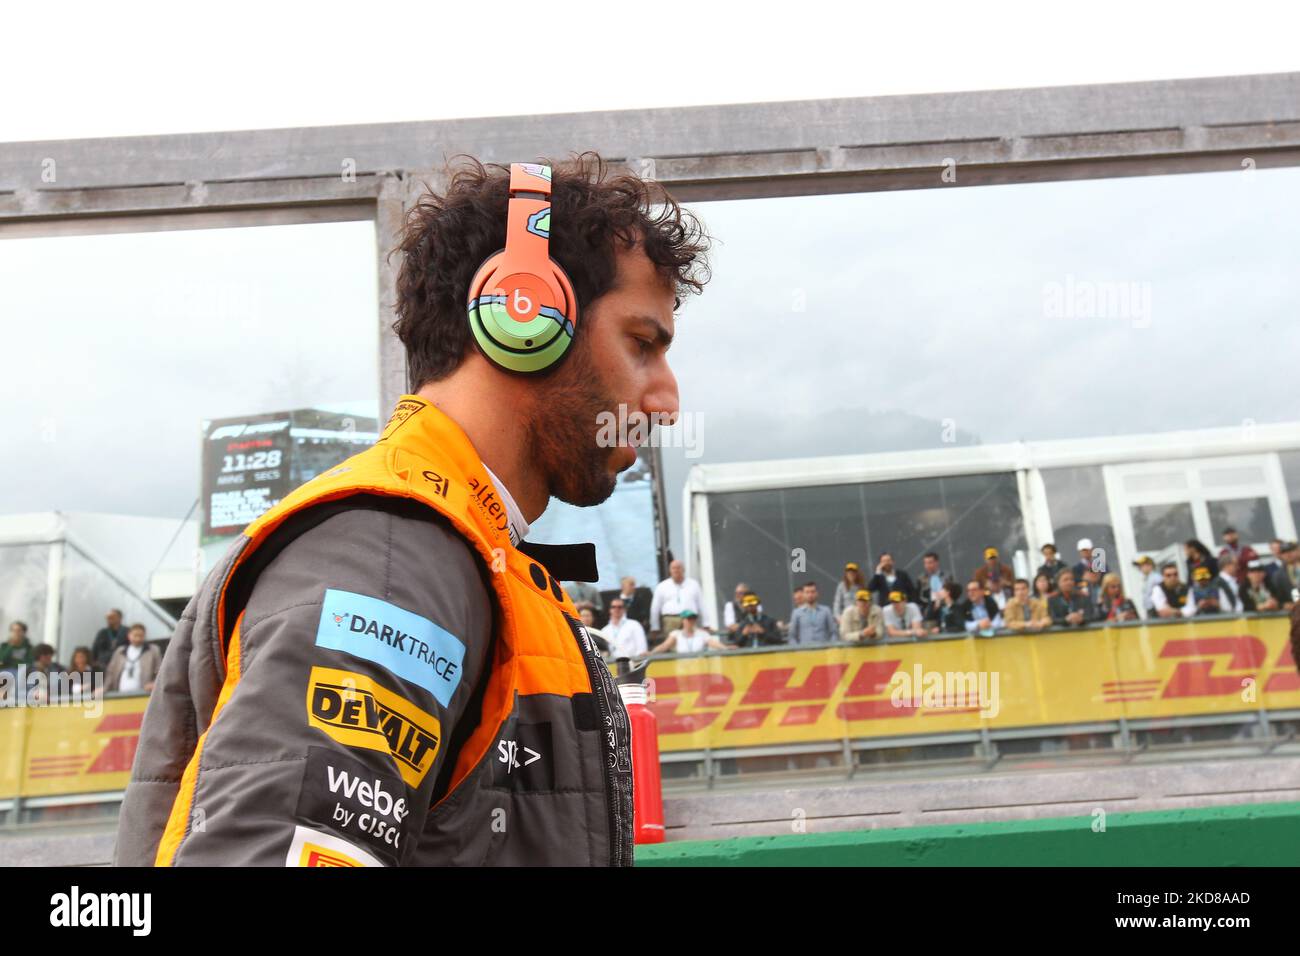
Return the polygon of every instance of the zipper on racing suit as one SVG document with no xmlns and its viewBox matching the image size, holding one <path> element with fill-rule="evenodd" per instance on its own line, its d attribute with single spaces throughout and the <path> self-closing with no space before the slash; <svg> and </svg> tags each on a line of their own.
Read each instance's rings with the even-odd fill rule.
<svg viewBox="0 0 1300 956">
<path fill-rule="evenodd" d="M 631 865 L 633 850 L 631 835 L 632 825 L 632 784 L 630 738 L 630 725 L 625 708 L 603 659 L 588 636 L 584 626 L 565 612 L 561 612 L 574 635 L 587 667 L 599 720 L 600 738 L 605 757 L 607 810 L 610 830 L 610 866 Z"/>
</svg>

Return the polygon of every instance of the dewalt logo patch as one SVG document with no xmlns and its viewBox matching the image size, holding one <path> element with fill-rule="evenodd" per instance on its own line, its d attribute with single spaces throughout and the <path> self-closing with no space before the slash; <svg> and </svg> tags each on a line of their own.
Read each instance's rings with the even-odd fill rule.
<svg viewBox="0 0 1300 956">
<path fill-rule="evenodd" d="M 441 732 L 440 720 L 410 703 L 403 697 L 365 676 L 353 672 L 313 666 L 309 679 L 306 703 L 308 723 L 348 747 L 368 749 L 390 754 L 404 782 L 413 788 L 418 787 L 432 767 L 440 744 Z"/>
</svg>

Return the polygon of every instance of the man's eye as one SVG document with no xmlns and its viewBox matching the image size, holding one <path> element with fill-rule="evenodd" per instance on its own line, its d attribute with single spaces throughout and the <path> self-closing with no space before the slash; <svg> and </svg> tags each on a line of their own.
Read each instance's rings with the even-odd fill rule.
<svg viewBox="0 0 1300 956">
<path fill-rule="evenodd" d="M 639 351 L 643 354 L 648 354 L 653 344 L 651 340 L 637 337 L 635 340 L 637 343 Z"/>
</svg>

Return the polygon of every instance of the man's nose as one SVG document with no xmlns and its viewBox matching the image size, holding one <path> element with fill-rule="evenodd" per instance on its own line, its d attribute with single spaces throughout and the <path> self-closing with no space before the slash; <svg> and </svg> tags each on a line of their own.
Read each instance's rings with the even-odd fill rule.
<svg viewBox="0 0 1300 956">
<path fill-rule="evenodd" d="M 660 363 L 659 368 L 648 384 L 642 399 L 642 411 L 653 420 L 663 425 L 672 425 L 676 423 L 680 409 L 678 385 L 676 378 L 666 360 Z"/>
</svg>

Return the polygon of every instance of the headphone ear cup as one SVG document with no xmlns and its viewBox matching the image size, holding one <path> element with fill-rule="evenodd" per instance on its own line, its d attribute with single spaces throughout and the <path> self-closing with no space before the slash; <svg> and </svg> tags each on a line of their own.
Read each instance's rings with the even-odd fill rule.
<svg viewBox="0 0 1300 956">
<path fill-rule="evenodd" d="M 498 368 L 520 374 L 539 374 L 552 370 L 569 351 L 575 329 L 573 318 L 577 310 L 572 286 L 562 268 L 551 259 L 551 275 L 547 277 L 521 273 L 500 277 L 506 254 L 503 249 L 487 258 L 479 268 L 471 282 L 467 306 L 467 317 L 472 337 L 481 353 Z M 541 299 L 531 319 L 521 320 L 511 315 L 507 303 L 512 295 L 525 300 L 536 295 Z M 557 300 L 555 305 L 544 304 L 545 297 Z M 497 288 L 502 282 L 511 285 L 511 289 Z"/>
</svg>

